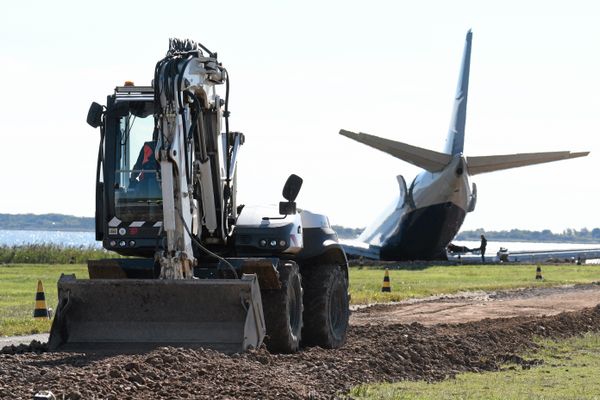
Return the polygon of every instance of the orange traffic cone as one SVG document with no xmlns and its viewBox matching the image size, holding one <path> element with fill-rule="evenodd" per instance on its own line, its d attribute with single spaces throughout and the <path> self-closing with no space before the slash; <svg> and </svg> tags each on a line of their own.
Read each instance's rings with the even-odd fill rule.
<svg viewBox="0 0 600 400">
<path fill-rule="evenodd" d="M 542 275 L 542 271 L 540 266 L 537 266 L 536 270 L 536 274 L 535 279 L 537 280 L 541 280 L 543 279 Z"/>
<path fill-rule="evenodd" d="M 381 291 L 384 292 L 391 292 L 390 280 L 389 276 L 389 272 L 387 268 L 386 268 L 382 287 Z"/>
<path fill-rule="evenodd" d="M 33 315 L 35 319 L 49 319 L 49 314 L 45 298 L 42 281 L 38 280 L 36 295 L 35 302 L 35 306 Z"/>
</svg>

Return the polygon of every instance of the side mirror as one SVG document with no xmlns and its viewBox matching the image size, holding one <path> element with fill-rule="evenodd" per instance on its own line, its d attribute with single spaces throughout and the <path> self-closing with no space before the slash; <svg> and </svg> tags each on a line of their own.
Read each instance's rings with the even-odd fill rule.
<svg viewBox="0 0 600 400">
<path fill-rule="evenodd" d="M 279 202 L 279 211 L 280 215 L 292 215 L 296 214 L 296 203 L 294 202 L 301 188 L 303 182 L 302 178 L 292 173 L 288 178 L 284 186 L 282 193 L 283 197 L 288 201 L 286 202 Z"/>
<path fill-rule="evenodd" d="M 87 119 L 87 123 L 94 128 L 95 128 L 99 127 L 102 123 L 103 107 L 99 104 L 95 102 L 93 102 L 90 107 L 88 112 Z"/>
<path fill-rule="evenodd" d="M 291 174 L 288 178 L 284 186 L 282 193 L 283 197 L 290 202 L 294 202 L 300 190 L 303 183 L 303 179 L 295 174 Z"/>
<path fill-rule="evenodd" d="M 280 202 L 279 205 L 279 214 L 282 215 L 292 215 L 296 214 L 296 203 L 294 202 Z"/>
<path fill-rule="evenodd" d="M 284 216 L 282 217 L 263 217 L 263 220 L 279 220 L 284 219 L 288 215 L 293 215 L 297 213 L 295 200 L 299 192 L 303 182 L 302 178 L 292 173 L 288 178 L 284 186 L 282 193 L 283 197 L 288 201 L 279 203 L 279 214 Z"/>
</svg>

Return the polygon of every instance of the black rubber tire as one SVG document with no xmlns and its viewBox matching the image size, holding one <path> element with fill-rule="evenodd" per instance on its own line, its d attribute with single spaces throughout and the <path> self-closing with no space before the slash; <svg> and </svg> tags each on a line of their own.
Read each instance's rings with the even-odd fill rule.
<svg viewBox="0 0 600 400">
<path fill-rule="evenodd" d="M 302 332 L 304 345 L 314 345 L 326 348 L 340 348 L 346 341 L 350 313 L 349 308 L 348 279 L 341 266 L 337 265 L 316 265 L 314 266 L 303 267 L 304 309 L 304 327 Z"/>
<path fill-rule="evenodd" d="M 303 321 L 303 294 L 301 278 L 298 266 L 294 261 L 282 261 L 278 266 L 278 270 L 282 287 L 278 290 L 262 290 L 261 292 L 266 329 L 266 333 L 265 344 L 270 352 L 279 353 L 293 353 L 299 350 L 300 345 Z"/>
</svg>

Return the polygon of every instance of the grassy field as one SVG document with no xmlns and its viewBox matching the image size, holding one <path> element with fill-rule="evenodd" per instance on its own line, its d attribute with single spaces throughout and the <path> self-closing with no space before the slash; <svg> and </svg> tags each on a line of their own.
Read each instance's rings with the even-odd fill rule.
<svg viewBox="0 0 600 400">
<path fill-rule="evenodd" d="M 462 291 L 485 290 L 543 286 L 552 286 L 575 283 L 587 283 L 600 281 L 600 265 L 576 265 L 572 264 L 558 265 L 546 265 L 542 266 L 543 281 L 535 280 L 536 265 L 502 264 L 504 265 L 471 265 L 437 266 L 422 268 L 408 267 L 400 269 L 389 270 L 392 293 L 382 293 L 381 288 L 385 272 L 381 269 L 353 267 L 350 271 L 350 291 L 353 304 L 396 301 L 411 298 L 425 297 L 431 295 L 455 293 Z"/>
<path fill-rule="evenodd" d="M 354 388 L 351 392 L 352 398 L 361 399 L 415 400 L 442 399 L 488 399 L 492 400 L 531 399 L 547 400 L 560 399 L 600 399 L 600 381 L 597 377 L 600 366 L 600 334 L 588 334 L 583 337 L 577 337 L 562 341 L 539 341 L 543 348 L 536 353 L 527 355 L 528 358 L 542 359 L 544 364 L 524 370 L 519 366 L 505 366 L 498 372 L 460 374 L 456 378 L 433 384 L 421 381 L 417 382 L 402 382 L 394 384 L 366 385 Z"/>
<path fill-rule="evenodd" d="M 87 267 L 83 264 L 49 265 L 8 264 L 10 265 L 0 265 L 0 336 L 5 336 L 43 332 L 49 331 L 51 321 L 45 320 L 33 320 L 33 313 L 38 279 L 42 280 L 44 287 L 48 307 L 56 309 L 57 297 L 57 291 L 56 282 L 62 273 L 75 273 L 78 278 L 87 277 Z"/>
<path fill-rule="evenodd" d="M 4 245 L 0 247 L 0 263 L 9 264 L 61 264 L 76 263 L 74 264 L 85 263 L 90 259 L 111 258 L 120 257 L 115 253 L 92 247 L 87 247 L 83 246 L 77 247 L 56 245 L 52 244 L 28 244 L 30 245 L 8 246 Z"/>
<path fill-rule="evenodd" d="M 382 293 L 381 289 L 384 273 L 383 269 L 353 267 L 350 271 L 350 291 L 353 304 L 394 301 L 411 298 L 476 290 L 488 290 L 535 286 L 549 286 L 570 283 L 587 283 L 600 280 L 600 265 L 573 265 L 543 266 L 544 281 L 535 281 L 535 266 L 527 265 L 460 265 L 458 266 L 436 266 L 418 269 L 412 268 L 389 270 L 392 293 Z M 50 321 L 35 321 L 32 317 L 37 280 L 41 279 L 44 284 L 48 306 L 56 309 L 56 283 L 61 273 L 74 273 L 79 277 L 87 277 L 85 264 L 59 264 L 55 265 L 23 264 L 0 265 L 0 336 L 35 333 L 49 331 Z"/>
</svg>

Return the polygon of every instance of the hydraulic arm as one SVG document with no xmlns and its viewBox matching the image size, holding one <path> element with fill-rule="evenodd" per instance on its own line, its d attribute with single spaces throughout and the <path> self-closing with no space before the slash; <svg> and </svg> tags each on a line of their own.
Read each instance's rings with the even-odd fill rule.
<svg viewBox="0 0 600 400">
<path fill-rule="evenodd" d="M 193 234 L 202 241 L 213 244 L 225 244 L 231 233 L 231 226 L 236 217 L 235 192 L 234 180 L 237 150 L 243 141 L 242 133 L 230 133 L 228 123 L 228 72 L 218 63 L 216 54 L 204 49 L 208 54 L 204 55 L 199 45 L 193 42 L 171 39 L 168 55 L 156 64 L 154 82 L 155 96 L 155 113 L 158 135 L 156 155 L 160 165 L 163 206 L 163 227 L 167 239 L 166 248 L 159 251 L 156 257 L 160 262 L 161 278 L 174 279 L 191 278 L 196 261 L 192 248 Z M 225 100 L 216 95 L 215 86 L 224 83 L 227 87 Z M 221 135 L 221 119 L 225 117 L 225 133 Z"/>
</svg>

